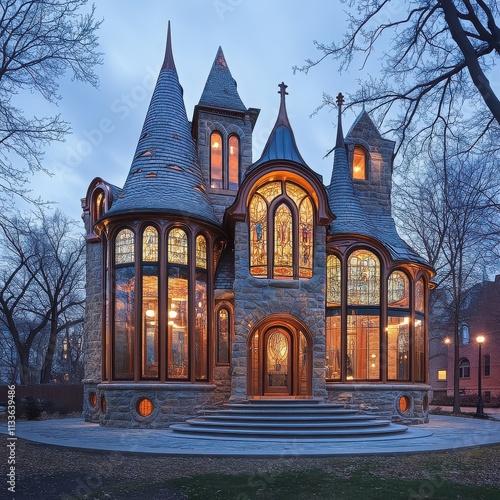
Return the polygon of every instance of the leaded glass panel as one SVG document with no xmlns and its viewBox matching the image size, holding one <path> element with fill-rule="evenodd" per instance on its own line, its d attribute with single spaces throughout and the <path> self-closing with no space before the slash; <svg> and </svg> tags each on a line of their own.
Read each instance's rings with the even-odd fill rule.
<svg viewBox="0 0 500 500">
<path fill-rule="evenodd" d="M 378 258 L 373 254 L 365 250 L 359 250 L 352 253 L 348 262 L 348 303 L 354 305 L 378 305 L 380 302 L 380 266 Z"/>
<path fill-rule="evenodd" d="M 341 302 L 341 263 L 339 259 L 334 255 L 328 255 L 327 260 L 327 307 L 332 306 L 340 306 Z"/>
<path fill-rule="evenodd" d="M 118 234 L 115 241 L 115 264 L 120 264 L 133 263 L 135 259 L 134 258 L 134 234 L 131 230 L 127 229 L 122 229 Z"/>
<path fill-rule="evenodd" d="M 292 199 L 297 206 L 299 206 L 301 201 L 307 194 L 304 190 L 295 184 L 287 182 L 286 181 L 285 186 L 287 195 Z"/>
<path fill-rule="evenodd" d="M 143 246 L 142 244 L 143 261 L 148 261 L 153 262 L 158 261 L 158 232 L 153 226 L 149 226 L 144 230 L 143 237 Z"/>
<path fill-rule="evenodd" d="M 424 312 L 424 284 L 423 279 L 421 279 L 416 282 L 415 287 L 415 310 L 419 312 Z"/>
<path fill-rule="evenodd" d="M 269 203 L 275 198 L 281 194 L 282 194 L 282 189 L 281 182 L 271 182 L 266 184 L 262 187 L 257 190 L 257 193 L 261 194 L 267 201 Z"/>
<path fill-rule="evenodd" d="M 299 395 L 309 395 L 308 378 L 308 347 L 307 340 L 303 332 L 301 330 L 299 333 L 299 391 Z"/>
<path fill-rule="evenodd" d="M 395 271 L 389 276 L 388 285 L 388 307 L 409 308 L 409 280 L 406 274 L 400 271 Z"/>
<path fill-rule="evenodd" d="M 425 371 L 425 365 L 424 326 L 424 322 L 421 320 L 415 320 L 415 382 L 426 382 Z"/>
<path fill-rule="evenodd" d="M 204 269 L 208 268 L 207 267 L 207 249 L 206 238 L 202 235 L 198 235 L 196 239 L 196 267 Z"/>
<path fill-rule="evenodd" d="M 267 204 L 262 196 L 256 194 L 252 199 L 250 206 L 250 238 L 251 242 L 250 255 L 250 266 L 252 275 L 257 276 L 267 276 Z"/>
<path fill-rule="evenodd" d="M 230 329 L 230 317 L 228 309 L 224 307 L 220 309 L 217 314 L 217 364 L 228 364 L 229 362 Z"/>
<path fill-rule="evenodd" d="M 341 318 L 339 314 L 335 316 L 328 316 L 326 319 L 326 378 L 330 380 L 340 380 L 341 376 Z"/>
<path fill-rule="evenodd" d="M 203 272 L 196 273 L 195 306 L 195 363 L 196 371 L 195 376 L 196 380 L 208 380 L 208 339 L 207 316 L 207 275 Z"/>
<path fill-rule="evenodd" d="M 176 264 L 187 265 L 188 261 L 188 241 L 186 233 L 181 229 L 175 228 L 170 231 L 168 238 L 168 262 L 172 264 Z"/>
<path fill-rule="evenodd" d="M 159 337 L 158 330 L 158 266 L 154 265 L 143 266 L 142 291 L 142 327 L 143 331 L 142 352 L 142 377 L 147 378 L 158 378 L 159 372 L 158 367 L 158 341 Z"/>
<path fill-rule="evenodd" d="M 293 221 L 291 211 L 287 205 L 282 204 L 275 210 L 274 225 L 274 277 L 289 277 L 293 276 Z"/>
<path fill-rule="evenodd" d="M 405 381 L 409 380 L 410 373 L 409 369 L 410 365 L 410 340 L 409 335 L 410 317 L 389 317 L 387 329 L 387 378 L 390 380 L 396 380 Z"/>
<path fill-rule="evenodd" d="M 300 277 L 308 278 L 312 277 L 313 271 L 313 208 L 311 200 L 307 197 L 301 202 L 299 210 L 299 273 Z M 292 184 L 287 184 L 287 188 Z"/>
<path fill-rule="evenodd" d="M 347 379 L 361 380 L 365 379 L 376 380 L 380 378 L 380 329 L 378 316 L 362 315 L 355 315 L 347 315 Z"/>
</svg>

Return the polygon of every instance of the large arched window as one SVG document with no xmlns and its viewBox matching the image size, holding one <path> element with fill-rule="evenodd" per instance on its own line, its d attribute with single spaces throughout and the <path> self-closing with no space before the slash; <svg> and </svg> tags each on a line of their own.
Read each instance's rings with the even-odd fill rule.
<svg viewBox="0 0 500 500">
<path fill-rule="evenodd" d="M 348 262 L 348 305 L 379 305 L 380 301 L 380 264 L 378 258 L 372 253 L 366 250 L 357 250 L 350 255 Z"/>
<path fill-rule="evenodd" d="M 232 318 L 230 306 L 224 304 L 218 308 L 216 314 L 216 363 L 220 365 L 225 365 L 229 364 L 230 360 L 231 331 L 232 327 Z"/>
<path fill-rule="evenodd" d="M 118 379 L 132 379 L 134 374 L 134 364 L 133 366 L 135 339 L 135 323 L 134 318 L 136 290 L 134 241 L 135 243 L 134 233 L 129 229 L 123 229 L 116 235 L 115 242 L 114 261 L 115 265 L 114 280 L 114 299 L 113 308 L 114 314 L 112 355 L 113 353 L 113 378 Z"/>
<path fill-rule="evenodd" d="M 220 131 L 213 131 L 210 137 L 210 187 L 214 189 L 222 189 L 235 191 L 238 190 L 239 184 L 240 158 L 240 140 L 238 135 L 234 134 L 224 137 Z"/>
<path fill-rule="evenodd" d="M 353 179 L 363 180 L 367 180 L 367 156 L 366 151 L 362 148 L 357 145 L 354 149 L 353 154 L 352 173 Z"/>
<path fill-rule="evenodd" d="M 292 279 L 312 277 L 313 267 L 314 213 L 312 200 L 304 189 L 291 182 L 275 181 L 266 184 L 257 190 L 252 197 L 249 206 L 250 271 L 253 276 L 264 278 L 287 278 Z"/>
</svg>

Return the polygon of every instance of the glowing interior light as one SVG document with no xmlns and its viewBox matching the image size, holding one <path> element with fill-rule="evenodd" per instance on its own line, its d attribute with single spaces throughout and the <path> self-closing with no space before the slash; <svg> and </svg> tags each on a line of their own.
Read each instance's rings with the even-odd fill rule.
<svg viewBox="0 0 500 500">
<path fill-rule="evenodd" d="M 146 313 L 145 313 L 147 317 L 154 317 L 155 315 L 155 311 L 150 309 L 146 310 Z"/>
</svg>

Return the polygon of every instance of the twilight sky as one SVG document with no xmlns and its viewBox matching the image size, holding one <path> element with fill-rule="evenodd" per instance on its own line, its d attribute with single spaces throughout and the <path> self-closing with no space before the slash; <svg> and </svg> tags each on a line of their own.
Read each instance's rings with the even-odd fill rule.
<svg viewBox="0 0 500 500">
<path fill-rule="evenodd" d="M 46 116 L 58 113 L 71 124 L 72 132 L 64 142 L 51 145 L 46 151 L 45 165 L 54 175 L 37 174 L 32 181 L 32 195 L 59 202 L 59 208 L 78 221 L 81 214 L 80 199 L 85 196 L 89 183 L 98 176 L 111 183 L 121 187 L 126 179 L 164 54 L 168 20 L 171 21 L 173 53 L 189 120 L 200 97 L 218 48 L 222 46 L 230 71 L 237 82 L 240 96 L 246 106 L 262 109 L 253 134 L 253 161 L 258 159 L 276 119 L 279 105 L 278 84 L 283 81 L 288 85 L 287 110 L 300 152 L 311 168 L 323 175 L 324 184 L 329 182 L 333 157 L 322 158 L 333 147 L 336 130 L 336 113 L 326 109 L 311 117 L 311 113 L 321 104 L 323 91 L 332 94 L 353 90 L 358 78 L 367 76 L 365 70 L 339 75 L 337 63 L 329 59 L 307 74 L 293 74 L 292 67 L 319 55 L 312 41 L 330 42 L 341 37 L 345 15 L 339 2 L 288 0 L 187 0 L 182 2 L 167 0 L 98 0 L 97 5 L 97 18 L 105 18 L 99 33 L 100 48 L 104 55 L 104 64 L 97 69 L 101 80 L 99 89 L 63 78 L 60 89 L 62 99 L 56 108 L 30 95 L 21 106 L 27 111 Z M 347 112 L 344 118 L 344 133 L 348 130 L 355 117 L 354 112 Z"/>
</svg>

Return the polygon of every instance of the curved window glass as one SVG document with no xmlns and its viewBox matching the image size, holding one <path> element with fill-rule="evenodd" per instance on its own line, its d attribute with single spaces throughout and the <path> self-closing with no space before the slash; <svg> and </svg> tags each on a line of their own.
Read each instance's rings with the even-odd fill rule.
<svg viewBox="0 0 500 500">
<path fill-rule="evenodd" d="M 353 179 L 360 179 L 364 180 L 367 179 L 366 172 L 367 174 L 367 157 L 366 153 L 364 149 L 360 147 L 354 147 L 353 157 L 352 172 Z"/>
<path fill-rule="evenodd" d="M 210 187 L 212 188 L 223 189 L 223 148 L 222 135 L 218 132 L 212 132 L 210 139 Z"/>
<path fill-rule="evenodd" d="M 414 335 L 415 343 L 414 354 L 415 352 L 415 382 L 425 382 L 426 378 L 425 365 L 426 367 L 425 358 L 425 340 L 424 325 L 424 321 L 417 319 L 415 322 L 415 331 Z"/>
<path fill-rule="evenodd" d="M 125 264 L 134 262 L 134 234 L 131 230 L 127 229 L 122 229 L 118 234 L 115 241 L 115 264 Z"/>
<path fill-rule="evenodd" d="M 206 238 L 202 235 L 198 235 L 196 239 L 196 266 L 203 269 L 207 269 L 207 249 Z"/>
<path fill-rule="evenodd" d="M 410 320 L 409 316 L 399 317 L 393 317 L 389 316 L 387 330 L 387 378 L 390 380 L 397 380 L 404 381 L 409 380 L 410 376 Z"/>
<path fill-rule="evenodd" d="M 327 295 L 326 299 L 327 303 L 327 306 L 337 306 L 337 307 L 341 305 L 341 263 L 339 259 L 334 255 L 328 255 L 327 260 Z"/>
<path fill-rule="evenodd" d="M 388 306 L 395 308 L 403 308 L 407 309 L 410 307 L 409 298 L 409 280 L 406 274 L 401 271 L 395 271 L 389 276 L 388 285 Z"/>
<path fill-rule="evenodd" d="M 239 138 L 235 135 L 230 135 L 228 142 L 228 168 L 229 172 L 228 179 L 228 190 L 237 190 L 239 186 Z"/>
<path fill-rule="evenodd" d="M 158 261 L 158 232 L 154 227 L 150 226 L 144 230 L 143 235 L 142 257 L 143 261 L 147 261 L 154 262 Z"/>
<path fill-rule="evenodd" d="M 336 311 L 337 315 L 333 316 L 327 316 L 326 321 L 326 365 L 327 369 L 326 378 L 330 380 L 340 380 L 341 376 L 341 362 L 342 358 L 341 347 L 341 320 L 340 311 Z"/>
<path fill-rule="evenodd" d="M 175 228 L 170 231 L 168 238 L 168 262 L 172 264 L 176 264 L 187 265 L 188 261 L 188 243 L 187 236 L 184 230 Z"/>
<path fill-rule="evenodd" d="M 423 279 L 421 279 L 416 282 L 415 287 L 415 309 L 417 312 L 424 313 L 424 289 L 425 291 L 424 283 Z"/>
<path fill-rule="evenodd" d="M 314 236 L 314 210 L 312 201 L 305 190 L 293 183 L 280 181 L 274 181 L 266 184 L 258 189 L 251 199 L 249 205 L 250 259 L 250 271 L 253 276 L 258 277 L 288 278 L 292 279 L 312 277 L 313 271 Z"/>
<path fill-rule="evenodd" d="M 371 252 L 364 250 L 357 250 L 351 254 L 348 260 L 348 304 L 353 305 L 379 305 L 380 301 L 380 264 L 378 258 Z"/>
<path fill-rule="evenodd" d="M 229 364 L 230 356 L 230 313 L 228 307 L 221 307 L 217 312 L 217 316 L 216 320 L 217 324 L 217 343 L 216 360 L 217 364 Z"/>
<path fill-rule="evenodd" d="M 349 315 L 347 318 L 347 357 L 346 374 L 348 380 L 360 380 L 367 379 L 376 380 L 380 378 L 380 324 L 378 316 L 366 315 Z"/>
<path fill-rule="evenodd" d="M 159 334 L 158 283 L 158 265 L 148 264 L 150 265 L 143 265 L 142 272 L 142 372 L 142 378 L 158 378 L 159 374 L 159 353 L 158 348 Z"/>
</svg>

